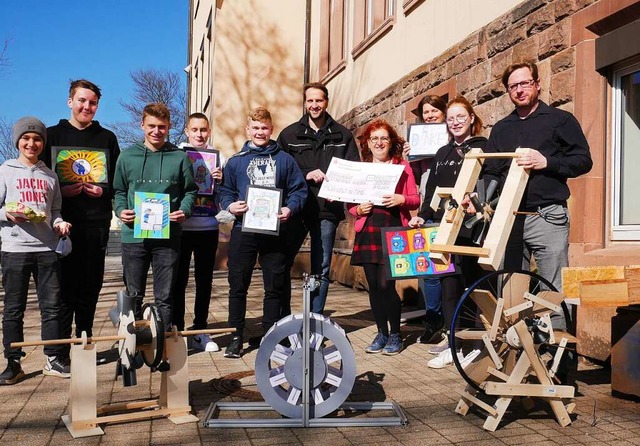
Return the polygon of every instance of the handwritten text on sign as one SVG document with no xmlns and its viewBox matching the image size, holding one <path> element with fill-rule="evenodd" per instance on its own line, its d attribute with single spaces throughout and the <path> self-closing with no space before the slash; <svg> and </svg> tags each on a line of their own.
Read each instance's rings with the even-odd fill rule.
<svg viewBox="0 0 640 446">
<path fill-rule="evenodd" d="M 318 195 L 323 198 L 343 202 L 356 203 L 371 202 L 377 205 L 382 205 L 382 196 L 393 194 L 404 169 L 404 165 L 382 163 L 354 162 L 333 157 L 326 174 L 326 179 L 322 184 Z"/>
</svg>

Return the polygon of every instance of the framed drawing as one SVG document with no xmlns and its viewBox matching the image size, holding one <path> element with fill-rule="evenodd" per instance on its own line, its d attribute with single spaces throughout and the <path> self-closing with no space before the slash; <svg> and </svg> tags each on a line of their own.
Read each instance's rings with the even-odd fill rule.
<svg viewBox="0 0 640 446">
<path fill-rule="evenodd" d="M 398 227 L 381 228 L 383 255 L 389 259 L 387 266 L 387 278 L 392 280 L 399 279 L 427 277 L 455 272 L 455 266 L 449 262 L 443 265 L 432 262 L 429 257 L 430 246 L 437 234 L 438 225 L 425 225 L 418 228 Z"/>
<path fill-rule="evenodd" d="M 410 125 L 407 131 L 408 135 L 407 139 L 410 146 L 409 161 L 415 161 L 429 157 L 433 157 L 439 148 L 447 144 L 449 140 L 449 135 L 446 123 L 415 123 Z"/>
<path fill-rule="evenodd" d="M 76 147 L 52 146 L 52 166 L 59 178 L 61 184 L 66 184 L 83 182 L 97 184 L 97 185 L 108 184 L 109 180 L 109 168 L 110 166 L 109 151 L 105 149 L 86 148 Z"/>
<path fill-rule="evenodd" d="M 198 187 L 198 195 L 213 195 L 215 185 L 215 181 L 211 173 L 213 169 L 219 166 L 219 151 L 212 149 L 198 149 L 187 147 L 185 151 L 192 165 L 194 180 Z"/>
<path fill-rule="evenodd" d="M 169 194 L 152 193 L 144 192 L 135 192 L 134 199 L 135 220 L 134 221 L 134 237 L 145 239 L 168 239 L 170 236 L 170 224 L 169 219 L 170 199 Z"/>
<path fill-rule="evenodd" d="M 280 221 L 278 217 L 281 208 L 282 198 L 282 189 L 249 185 L 247 189 L 245 200 L 249 209 L 243 216 L 242 231 L 274 235 L 279 235 Z"/>
</svg>

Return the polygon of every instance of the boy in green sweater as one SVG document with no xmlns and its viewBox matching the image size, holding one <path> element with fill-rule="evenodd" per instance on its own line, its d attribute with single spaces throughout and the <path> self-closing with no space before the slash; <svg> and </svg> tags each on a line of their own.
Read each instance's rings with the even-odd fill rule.
<svg viewBox="0 0 640 446">
<path fill-rule="evenodd" d="M 122 152 L 117 162 L 114 180 L 115 202 L 115 212 L 123 223 L 121 235 L 122 243 L 122 260 L 125 285 L 129 294 L 137 297 L 136 316 L 140 319 L 142 302 L 144 297 L 149 266 L 153 268 L 153 284 L 154 300 L 167 332 L 171 327 L 173 298 L 172 290 L 176 275 L 180 246 L 181 224 L 190 216 L 197 190 L 192 173 L 191 164 L 186 154 L 171 143 L 165 141 L 170 127 L 170 112 L 164 104 L 152 103 L 144 107 L 141 126 L 145 136 L 144 142 L 135 144 Z M 134 233 L 134 224 L 136 219 L 135 202 L 136 192 L 167 194 L 169 206 L 168 213 L 169 238 L 142 238 L 140 233 Z M 144 234 L 150 231 L 135 231 Z M 142 215 L 138 216 L 142 220 Z"/>
</svg>

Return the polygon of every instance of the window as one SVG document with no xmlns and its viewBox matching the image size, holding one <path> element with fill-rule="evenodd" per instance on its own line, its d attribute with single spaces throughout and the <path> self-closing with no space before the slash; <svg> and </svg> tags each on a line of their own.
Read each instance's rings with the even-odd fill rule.
<svg viewBox="0 0 640 446">
<path fill-rule="evenodd" d="M 637 172 L 637 168 L 640 164 L 640 62 L 614 71 L 613 76 L 612 120 L 613 126 L 612 130 L 613 146 L 612 181 L 613 205 L 612 220 L 612 240 L 640 240 L 640 200 L 636 194 L 640 189 L 640 176 Z"/>
<path fill-rule="evenodd" d="M 352 51 L 352 55 L 355 59 L 370 46 L 392 28 L 395 20 L 395 0 L 355 0 L 354 11 L 354 47 Z"/>
<path fill-rule="evenodd" d="M 323 0 L 321 6 L 321 20 L 320 55 L 319 78 L 325 82 L 344 67 L 346 63 L 345 56 L 345 0 Z"/>
</svg>

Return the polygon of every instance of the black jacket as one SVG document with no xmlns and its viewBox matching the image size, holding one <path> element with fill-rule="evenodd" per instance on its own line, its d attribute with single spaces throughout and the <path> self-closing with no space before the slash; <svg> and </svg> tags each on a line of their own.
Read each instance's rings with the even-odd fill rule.
<svg viewBox="0 0 640 446">
<path fill-rule="evenodd" d="M 333 156 L 351 161 L 360 161 L 359 153 L 352 134 L 347 128 L 338 123 L 328 114 L 326 125 L 316 133 L 308 124 L 308 115 L 304 114 L 301 119 L 282 130 L 277 141 L 280 146 L 295 159 L 305 178 L 309 172 L 319 169 L 326 173 Z M 344 205 L 340 202 L 328 202 L 317 196 L 321 185 L 311 181 L 307 181 L 309 194 L 303 212 L 303 217 L 306 221 L 324 219 L 339 221 L 344 219 Z"/>
<path fill-rule="evenodd" d="M 524 119 L 520 119 L 515 110 L 493 126 L 487 145 L 487 152 L 510 152 L 520 147 L 535 149 L 545 156 L 548 164 L 546 168 L 541 170 L 531 170 L 529 180 L 520 206 L 521 210 L 534 211 L 538 208 L 554 204 L 565 204 L 571 193 L 566 180 L 589 172 L 593 165 L 588 144 L 579 123 L 571 113 L 551 107 L 541 101 L 536 110 Z M 511 160 L 486 162 L 485 177 L 505 180 Z"/>
<path fill-rule="evenodd" d="M 62 215 L 65 220 L 74 223 L 80 223 L 84 224 L 93 223 L 101 225 L 108 224 L 112 217 L 113 180 L 116 162 L 120 152 L 115 134 L 101 126 L 98 121 L 93 121 L 91 125 L 84 129 L 80 130 L 71 125 L 67 119 L 61 119 L 58 124 L 47 128 L 47 139 L 45 148 L 40 156 L 47 166 L 52 167 L 52 146 L 62 146 L 66 148 L 82 148 L 107 149 L 109 158 L 108 186 L 103 185 L 103 195 L 98 198 L 91 198 L 82 192 L 79 196 L 62 199 Z"/>
<path fill-rule="evenodd" d="M 448 144 L 438 149 L 433 159 L 430 173 L 426 184 L 424 201 L 418 215 L 427 221 L 439 222 L 443 218 L 444 210 L 433 211 L 429 205 L 435 192 L 436 187 L 454 187 L 463 161 L 452 139 Z M 473 148 L 479 148 L 484 151 L 487 143 L 487 139 L 480 136 L 469 138 L 458 149 L 464 153 Z M 461 226 L 461 233 L 465 231 L 465 227 Z"/>
</svg>

